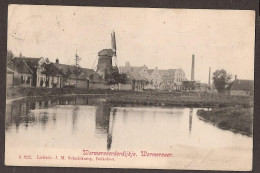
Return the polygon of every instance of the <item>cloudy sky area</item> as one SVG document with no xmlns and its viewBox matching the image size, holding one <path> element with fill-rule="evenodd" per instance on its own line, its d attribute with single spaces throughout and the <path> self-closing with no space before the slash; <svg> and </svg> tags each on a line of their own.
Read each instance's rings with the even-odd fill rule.
<svg viewBox="0 0 260 173">
<path fill-rule="evenodd" d="M 53 63 L 57 57 L 62 64 L 74 64 L 74 59 L 76 50 L 82 59 L 80 63 L 81 67 L 92 68 L 92 67 L 97 56 L 97 52 L 105 48 L 111 48 L 111 42 L 110 33 L 114 30 L 116 34 L 118 59 L 119 65 L 123 65 L 128 60 L 131 65 L 140 66 L 145 65 L 151 68 L 159 67 L 159 69 L 182 68 L 185 72 L 188 79 L 190 79 L 192 54 L 195 54 L 195 79 L 204 82 L 208 82 L 208 70 L 210 66 L 213 72 L 217 69 L 223 68 L 233 75 L 237 74 L 240 79 L 254 79 L 254 32 L 255 28 L 254 24 L 255 20 L 253 11 L 231 10 L 204 10 L 172 9 L 126 8 L 91 7 L 40 6 L 25 5 L 9 5 L 8 22 L 8 47 L 17 57 L 21 51 L 24 57 L 48 57 Z"/>
</svg>

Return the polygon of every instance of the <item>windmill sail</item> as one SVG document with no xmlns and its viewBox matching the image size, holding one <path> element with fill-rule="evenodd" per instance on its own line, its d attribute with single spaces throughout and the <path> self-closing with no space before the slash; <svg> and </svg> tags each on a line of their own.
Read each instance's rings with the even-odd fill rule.
<svg viewBox="0 0 260 173">
<path fill-rule="evenodd" d="M 112 49 L 114 53 L 115 57 L 116 55 L 116 42 L 115 33 L 114 30 L 111 34 L 111 43 Z"/>
<path fill-rule="evenodd" d="M 116 40 L 115 33 L 114 30 L 111 34 L 111 47 L 114 53 L 113 60 L 115 66 L 117 66 L 117 61 L 116 46 Z"/>
</svg>

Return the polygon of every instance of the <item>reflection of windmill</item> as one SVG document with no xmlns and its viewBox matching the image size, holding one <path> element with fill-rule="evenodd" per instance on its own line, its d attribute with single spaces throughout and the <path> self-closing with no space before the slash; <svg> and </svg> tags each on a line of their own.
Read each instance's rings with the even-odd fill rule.
<svg viewBox="0 0 260 173">
<path fill-rule="evenodd" d="M 112 143 L 112 137 L 114 126 L 114 122 L 117 110 L 116 108 L 114 109 L 113 110 L 112 116 L 110 116 L 110 118 L 109 122 L 111 123 L 108 128 L 107 141 L 107 150 L 110 150 Z"/>
<path fill-rule="evenodd" d="M 192 126 L 192 118 L 193 112 L 193 108 L 191 108 L 189 112 L 189 134 L 191 134 Z"/>
<path fill-rule="evenodd" d="M 117 66 L 117 54 L 116 50 L 117 52 L 116 43 L 116 39 L 114 30 L 111 34 L 111 46 L 112 50 L 114 53 L 113 57 L 114 61 L 113 60 L 114 64 L 112 65 Z"/>
</svg>

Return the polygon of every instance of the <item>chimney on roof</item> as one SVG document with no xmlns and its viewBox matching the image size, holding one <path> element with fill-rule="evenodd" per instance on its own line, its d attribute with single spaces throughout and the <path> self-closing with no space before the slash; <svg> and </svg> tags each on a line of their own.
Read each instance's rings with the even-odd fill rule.
<svg viewBox="0 0 260 173">
<path fill-rule="evenodd" d="M 130 62 L 125 62 L 125 66 L 130 66 Z"/>
<path fill-rule="evenodd" d="M 56 64 L 59 64 L 59 59 L 57 58 L 56 60 Z"/>
<path fill-rule="evenodd" d="M 195 66 L 194 68 L 195 64 L 195 56 L 193 53 L 192 57 L 192 61 L 191 74 L 191 81 L 194 81 L 195 80 L 194 75 L 194 70 Z"/>
</svg>

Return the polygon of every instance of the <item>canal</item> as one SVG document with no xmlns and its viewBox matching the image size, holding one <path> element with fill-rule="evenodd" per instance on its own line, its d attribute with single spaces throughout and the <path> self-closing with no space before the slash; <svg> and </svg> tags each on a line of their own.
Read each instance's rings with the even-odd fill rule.
<svg viewBox="0 0 260 173">
<path fill-rule="evenodd" d="M 169 107 L 162 107 L 127 105 L 112 105 L 107 103 L 105 99 L 93 97 L 65 97 L 63 98 L 54 98 L 35 100 L 20 100 L 8 102 L 6 108 L 6 120 L 5 124 L 6 138 L 6 158 L 12 161 L 5 162 L 12 165 L 20 153 L 58 155 L 56 154 L 65 153 L 69 155 L 82 155 L 81 151 L 84 149 L 91 151 L 133 151 L 139 153 L 140 151 L 161 152 L 169 152 L 173 153 L 173 158 L 167 160 L 152 158 L 146 158 L 145 162 L 139 157 L 134 160 L 124 160 L 117 157 L 118 162 L 113 163 L 113 167 L 110 163 L 102 163 L 84 164 L 84 166 L 111 167 L 156 168 L 183 169 L 197 169 L 246 170 L 250 170 L 252 166 L 252 157 L 253 139 L 250 137 L 219 128 L 210 123 L 201 120 L 196 114 L 198 108 Z M 52 163 L 31 161 L 31 164 L 38 164 L 42 166 L 52 166 Z M 76 162 L 70 166 L 82 166 Z M 22 161 L 22 165 L 30 164 L 29 162 L 23 163 Z M 62 166 L 63 163 L 56 162 Z"/>
</svg>

